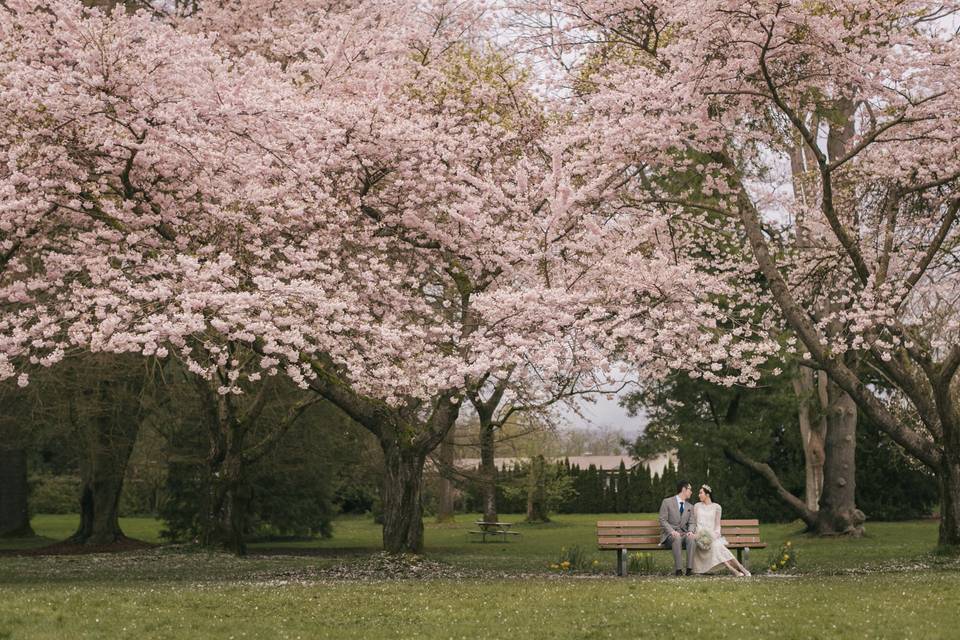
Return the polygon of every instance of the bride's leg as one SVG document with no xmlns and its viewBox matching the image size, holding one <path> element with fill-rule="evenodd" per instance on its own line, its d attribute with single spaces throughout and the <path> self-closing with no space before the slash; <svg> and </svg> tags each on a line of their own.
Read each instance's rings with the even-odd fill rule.
<svg viewBox="0 0 960 640">
<path fill-rule="evenodd" d="M 737 561 L 735 560 L 725 561 L 724 564 L 728 569 L 732 573 L 737 576 L 742 575 L 741 571 L 736 568 Z"/>
<path fill-rule="evenodd" d="M 727 564 L 731 567 L 738 572 L 738 575 L 748 576 L 753 575 L 736 559 L 731 559 Z"/>
</svg>

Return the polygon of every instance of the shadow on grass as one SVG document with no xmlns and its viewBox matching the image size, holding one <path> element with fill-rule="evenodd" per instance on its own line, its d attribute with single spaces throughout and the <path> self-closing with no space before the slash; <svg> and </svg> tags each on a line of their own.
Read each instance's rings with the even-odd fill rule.
<svg viewBox="0 0 960 640">
<path fill-rule="evenodd" d="M 59 542 L 56 539 L 43 536 L 36 535 L 28 537 L 14 537 L 0 538 L 0 556 L 16 555 L 25 550 L 30 550 L 47 546 Z"/>
<path fill-rule="evenodd" d="M 106 544 L 84 544 L 73 542 L 68 539 L 57 541 L 37 536 L 32 538 L 18 539 L 13 542 L 22 542 L 23 546 L 19 547 L 15 544 L 10 548 L 0 550 L 0 556 L 38 556 L 61 555 L 77 555 L 115 553 L 121 553 L 153 548 L 159 545 L 145 541 L 124 537 L 114 543 Z"/>
</svg>

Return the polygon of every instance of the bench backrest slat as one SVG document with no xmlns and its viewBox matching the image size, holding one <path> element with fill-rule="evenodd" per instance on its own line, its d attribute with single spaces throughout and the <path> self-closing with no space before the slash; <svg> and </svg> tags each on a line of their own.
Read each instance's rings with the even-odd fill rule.
<svg viewBox="0 0 960 640">
<path fill-rule="evenodd" d="M 661 533 L 658 520 L 618 520 L 616 521 L 598 521 L 597 526 L 598 545 L 602 548 L 645 547 L 655 547 L 659 545 Z M 721 519 L 721 530 L 729 546 L 736 547 L 761 543 L 759 519 Z"/>
<path fill-rule="evenodd" d="M 623 532 L 647 531 L 660 532 L 659 522 L 654 521 L 598 521 L 597 527 L 598 534 L 611 535 Z M 734 533 L 759 531 L 759 522 L 755 520 L 721 520 L 721 529 L 725 536 L 727 532 Z"/>
<path fill-rule="evenodd" d="M 600 542 L 606 542 L 610 543 L 621 542 L 650 543 L 659 544 L 660 540 L 659 536 L 615 536 L 617 537 L 600 538 Z"/>
<path fill-rule="evenodd" d="M 656 520 L 636 520 L 632 521 L 597 521 L 597 528 L 637 527 L 648 527 L 659 528 L 659 522 Z M 721 519 L 721 526 L 752 526 L 756 527 L 760 524 L 758 519 Z"/>
</svg>

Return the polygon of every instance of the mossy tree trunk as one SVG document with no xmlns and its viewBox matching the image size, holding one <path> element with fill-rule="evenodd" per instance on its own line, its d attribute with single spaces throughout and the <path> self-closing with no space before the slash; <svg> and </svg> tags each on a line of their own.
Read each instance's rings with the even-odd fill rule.
<svg viewBox="0 0 960 640">
<path fill-rule="evenodd" d="M 460 394 L 455 390 L 447 390 L 436 395 L 428 404 L 421 400 L 412 398 L 400 406 L 394 406 L 358 393 L 334 374 L 335 368 L 328 362 L 317 361 L 312 364 L 317 376 L 310 381 L 311 389 L 339 408 L 353 420 L 376 436 L 384 455 L 385 473 L 382 489 L 383 515 L 383 544 L 386 551 L 393 553 L 421 553 L 423 545 L 423 512 L 422 497 L 423 469 L 426 457 L 441 444 L 455 424 L 461 405 Z"/>
<path fill-rule="evenodd" d="M 145 409 L 143 405 L 143 393 L 148 374 L 141 360 L 134 356 L 115 356 L 100 355 L 92 357 L 77 373 L 81 393 L 72 400 L 71 413 L 82 440 L 80 467 L 81 484 L 79 497 L 80 525 L 69 541 L 82 544 L 104 545 L 122 541 L 125 537 L 119 523 L 119 506 L 127 467 L 139 432 Z"/>
<path fill-rule="evenodd" d="M 0 447 L 0 537 L 28 537 L 34 535 L 30 522 L 28 506 L 27 457 L 25 449 L 20 447 Z"/>
</svg>

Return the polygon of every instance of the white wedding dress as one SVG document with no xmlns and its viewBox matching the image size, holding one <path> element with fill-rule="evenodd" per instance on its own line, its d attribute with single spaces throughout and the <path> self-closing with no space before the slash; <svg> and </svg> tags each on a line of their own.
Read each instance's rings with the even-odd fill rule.
<svg viewBox="0 0 960 640">
<path fill-rule="evenodd" d="M 709 572 L 713 568 L 734 558 L 732 554 L 726 547 L 726 541 L 722 536 L 720 523 L 722 511 L 721 506 L 716 503 L 707 504 L 697 503 L 694 507 L 694 517 L 696 524 L 696 531 L 706 530 L 711 532 L 713 541 L 709 549 L 701 549 L 698 545 L 694 545 L 693 572 L 700 574 Z"/>
</svg>

